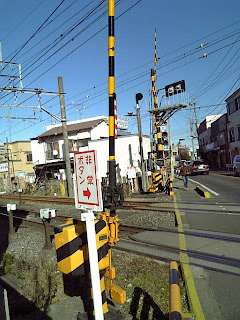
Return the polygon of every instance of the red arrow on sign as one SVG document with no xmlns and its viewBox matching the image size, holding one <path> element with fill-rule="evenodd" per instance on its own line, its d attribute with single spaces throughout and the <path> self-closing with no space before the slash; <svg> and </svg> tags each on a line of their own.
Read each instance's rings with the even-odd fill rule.
<svg viewBox="0 0 240 320">
<path fill-rule="evenodd" d="M 90 190 L 87 188 L 87 190 L 83 190 L 83 195 L 88 197 L 88 200 L 90 198 L 91 194 Z"/>
</svg>

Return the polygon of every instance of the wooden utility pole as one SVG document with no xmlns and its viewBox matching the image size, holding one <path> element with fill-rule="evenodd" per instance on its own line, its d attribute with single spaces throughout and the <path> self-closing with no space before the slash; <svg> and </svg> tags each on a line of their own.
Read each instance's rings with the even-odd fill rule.
<svg viewBox="0 0 240 320">
<path fill-rule="evenodd" d="M 68 194 L 69 198 L 74 196 L 73 191 L 73 180 L 71 170 L 70 156 L 69 149 L 68 139 L 67 126 L 66 121 L 67 123 L 65 107 L 65 102 L 63 86 L 63 81 L 62 77 L 58 77 L 58 85 L 60 97 L 61 118 L 63 134 L 64 144 L 64 155 L 66 167 L 66 174 L 67 180 Z"/>
<path fill-rule="evenodd" d="M 192 155 L 192 159 L 193 161 L 195 157 L 194 153 L 195 154 L 194 140 L 195 136 L 194 138 L 193 125 L 193 121 L 194 120 L 190 119 L 190 130 L 191 134 L 190 134 L 192 142 L 192 150 L 193 148 Z"/>
</svg>

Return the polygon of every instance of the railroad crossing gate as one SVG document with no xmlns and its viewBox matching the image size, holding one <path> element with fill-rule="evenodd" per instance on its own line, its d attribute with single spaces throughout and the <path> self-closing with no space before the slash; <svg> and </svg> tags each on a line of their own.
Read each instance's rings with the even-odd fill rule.
<svg viewBox="0 0 240 320">
<path fill-rule="evenodd" d="M 74 154 L 74 165 L 75 181 L 74 185 L 75 197 L 75 207 L 79 209 L 90 209 L 94 211 L 103 211 L 102 197 L 101 186 L 99 180 L 97 176 L 97 156 L 95 150 L 88 151 L 80 152 Z"/>
</svg>

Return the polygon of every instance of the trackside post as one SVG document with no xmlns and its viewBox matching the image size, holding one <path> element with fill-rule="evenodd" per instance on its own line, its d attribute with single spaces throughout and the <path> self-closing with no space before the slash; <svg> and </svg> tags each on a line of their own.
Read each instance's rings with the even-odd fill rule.
<svg viewBox="0 0 240 320">
<path fill-rule="evenodd" d="M 181 320 L 182 318 L 182 307 L 180 290 L 179 283 L 179 279 L 178 266 L 177 262 L 173 261 L 170 264 L 170 285 L 169 304 L 170 307 L 169 312 L 169 319 L 172 320 Z"/>
</svg>

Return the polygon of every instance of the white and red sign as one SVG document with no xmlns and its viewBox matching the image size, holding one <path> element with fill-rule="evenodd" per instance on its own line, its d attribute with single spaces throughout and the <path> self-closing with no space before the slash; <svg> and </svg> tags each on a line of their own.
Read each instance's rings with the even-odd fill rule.
<svg viewBox="0 0 240 320">
<path fill-rule="evenodd" d="M 127 167 L 127 175 L 129 179 L 133 179 L 136 178 L 136 167 L 130 166 L 132 167 Z"/>
<path fill-rule="evenodd" d="M 102 211 L 102 200 L 101 187 L 98 179 L 97 178 L 97 159 L 95 150 L 80 152 L 74 154 L 74 160 L 75 182 L 75 204 L 76 208 L 84 208 L 91 209 L 94 211 Z"/>
</svg>

